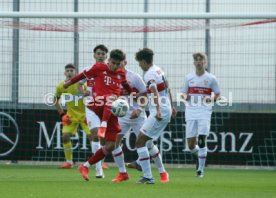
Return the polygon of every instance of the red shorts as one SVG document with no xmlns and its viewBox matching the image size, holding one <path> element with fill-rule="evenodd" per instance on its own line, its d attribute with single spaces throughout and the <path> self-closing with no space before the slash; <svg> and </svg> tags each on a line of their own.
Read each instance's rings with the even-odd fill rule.
<svg viewBox="0 0 276 198">
<path fill-rule="evenodd" d="M 117 134 L 121 132 L 121 128 L 118 122 L 118 117 L 111 114 L 109 121 L 107 122 L 107 126 L 106 130 L 105 139 L 107 141 L 115 142 L 117 139 Z M 104 106 L 90 106 L 89 108 L 93 111 L 94 111 L 97 116 L 98 114 L 98 116 L 101 120 L 103 115 Z"/>
</svg>

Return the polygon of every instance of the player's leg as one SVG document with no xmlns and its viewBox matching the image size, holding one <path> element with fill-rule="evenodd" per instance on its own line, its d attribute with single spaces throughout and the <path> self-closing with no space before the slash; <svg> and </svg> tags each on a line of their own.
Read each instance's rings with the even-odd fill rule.
<svg viewBox="0 0 276 198">
<path fill-rule="evenodd" d="M 121 130 L 121 129 L 118 123 L 118 118 L 112 115 L 110 118 L 109 122 L 106 129 L 105 144 L 106 145 L 102 146 L 99 150 L 97 150 L 95 154 L 90 157 L 87 162 L 84 163 L 79 169 L 82 174 L 83 178 L 88 181 L 89 179 L 86 173 L 89 167 L 94 164 L 105 158 L 107 155 L 112 153 L 112 152 L 115 148 L 115 144 L 117 136 L 117 135 Z M 96 107 L 95 109 L 95 113 L 99 116 L 102 116 L 102 109 Z"/>
<path fill-rule="evenodd" d="M 159 171 L 160 175 L 160 181 L 163 183 L 165 183 L 169 181 L 169 175 L 166 171 L 163 164 L 162 159 L 162 155 L 161 157 L 160 152 L 157 146 L 153 144 L 153 142 L 152 140 L 147 142 L 147 145 L 151 159 L 153 159 L 154 162 Z M 170 121 L 170 117 L 165 117 L 160 121 L 156 122 L 154 128 L 154 134 L 151 135 L 152 138 L 157 139 L 162 133 Z"/>
<path fill-rule="evenodd" d="M 191 153 L 195 155 L 197 158 L 199 148 L 197 144 L 197 139 L 196 139 L 198 132 L 198 124 L 196 120 L 187 120 L 186 123 L 186 135 L 187 143 Z"/>
<path fill-rule="evenodd" d="M 115 139 L 114 141 L 110 141 L 106 140 L 105 143 L 105 145 L 100 148 L 100 149 L 96 151 L 96 153 L 89 158 L 88 161 L 87 161 L 82 165 L 87 168 L 88 168 L 92 165 L 97 163 L 98 162 L 103 159 L 115 149 Z M 84 178 L 84 179 L 89 180 L 89 179 Z"/>
<path fill-rule="evenodd" d="M 150 162 L 150 154 L 146 145 L 146 142 L 153 139 L 158 139 L 163 131 L 165 124 L 167 124 L 170 120 L 170 114 L 167 115 L 169 116 L 163 117 L 164 118 L 160 121 L 156 121 L 158 120 L 152 115 L 149 116 L 143 125 L 138 136 L 136 143 L 137 151 L 139 158 L 139 163 L 141 166 L 144 173 L 144 179 L 150 179 L 152 180 L 148 182 L 150 183 L 154 183 L 154 182 L 151 171 Z M 143 178 L 137 183 L 147 183 Z"/>
<path fill-rule="evenodd" d="M 98 137 L 104 139 L 105 137 L 106 130 L 107 128 L 107 124 L 110 119 L 111 115 L 112 101 L 115 101 L 117 97 L 116 95 L 111 95 L 106 98 L 106 100 L 107 100 L 103 107 L 104 107 L 103 110 L 102 120 L 101 125 L 98 130 Z"/>
<path fill-rule="evenodd" d="M 121 120 L 120 119 L 119 123 L 122 129 L 122 131 L 121 132 L 117 134 L 117 139 L 115 143 L 115 148 L 112 152 L 112 155 L 116 164 L 119 169 L 119 173 L 118 174 L 112 181 L 113 182 L 119 182 L 130 179 L 129 178 L 126 169 L 124 159 L 124 154 L 121 147 L 121 141 L 125 135 L 130 129 L 130 124 Z"/>
<path fill-rule="evenodd" d="M 157 146 L 155 145 L 154 144 L 152 140 L 151 140 L 146 143 L 146 144 L 149 151 L 150 157 L 154 162 L 156 166 L 158 169 L 160 176 L 160 181 L 163 183 L 165 183 L 169 181 L 169 175 L 166 171 L 162 160 L 162 155 L 161 157 L 160 152 Z"/>
<path fill-rule="evenodd" d="M 141 179 L 136 182 L 140 184 L 146 183 L 149 184 L 154 184 L 154 181 L 151 169 L 150 162 L 150 157 L 148 149 L 146 146 L 146 142 L 149 140 L 151 140 L 152 139 L 145 134 L 141 132 L 142 133 L 139 133 L 136 143 L 137 151 L 139 159 L 139 163 L 142 168 L 143 173 L 143 177 Z"/>
<path fill-rule="evenodd" d="M 191 153 L 193 154 L 196 160 L 196 171 L 197 173 L 198 165 L 198 154 L 199 148 L 197 144 L 198 125 L 198 124 L 196 120 L 186 120 L 186 138 L 187 143 Z"/>
<path fill-rule="evenodd" d="M 198 144 L 199 148 L 198 155 L 198 162 L 197 176 L 199 177 L 203 177 L 204 170 L 206 161 L 207 154 L 207 150 L 206 139 L 209 133 L 210 127 L 210 120 L 199 120 L 198 123 Z"/>
<path fill-rule="evenodd" d="M 78 123 L 74 122 L 73 122 L 69 125 L 63 126 L 62 131 L 62 136 L 64 152 L 65 157 L 66 161 L 61 167 L 66 169 L 73 168 L 73 152 L 71 139 L 70 139 L 72 134 L 73 136 L 76 133 L 78 125 Z"/>
<path fill-rule="evenodd" d="M 132 120 L 134 121 L 130 123 L 130 125 L 132 129 L 136 136 L 136 139 L 138 139 L 138 136 L 140 132 L 140 130 L 142 127 L 147 118 L 146 115 L 140 117 Z M 137 160 L 129 163 L 126 163 L 126 165 L 128 168 L 132 168 L 138 170 L 138 171 L 142 171 L 142 169 L 139 163 L 139 157 Z"/>
<path fill-rule="evenodd" d="M 95 154 L 97 150 L 101 149 L 101 145 L 97 134 L 99 126 L 100 126 L 100 120 L 96 113 L 91 110 L 92 109 L 86 108 L 86 118 L 88 123 L 88 127 L 90 131 L 88 136 L 89 140 L 90 140 L 92 153 Z M 102 161 L 100 161 L 95 164 L 96 176 L 96 178 L 104 178 L 104 175 L 102 167 Z"/>
</svg>

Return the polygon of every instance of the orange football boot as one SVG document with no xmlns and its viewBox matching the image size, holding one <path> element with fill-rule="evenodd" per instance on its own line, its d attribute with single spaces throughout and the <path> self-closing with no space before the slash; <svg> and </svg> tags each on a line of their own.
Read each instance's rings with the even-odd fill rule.
<svg viewBox="0 0 276 198">
<path fill-rule="evenodd" d="M 65 162 L 59 167 L 62 169 L 72 169 L 74 166 L 74 164 L 69 162 Z"/>
<path fill-rule="evenodd" d="M 89 179 L 88 175 L 89 169 L 82 164 L 80 165 L 79 165 L 78 169 L 82 176 L 84 180 L 89 181 Z"/>
<path fill-rule="evenodd" d="M 125 173 L 119 172 L 117 176 L 111 181 L 115 183 L 116 183 L 128 180 L 129 178 L 128 173 Z"/>
<path fill-rule="evenodd" d="M 160 173 L 160 179 L 161 183 L 165 183 L 169 182 L 169 174 L 166 172 L 162 172 L 164 173 Z"/>
</svg>

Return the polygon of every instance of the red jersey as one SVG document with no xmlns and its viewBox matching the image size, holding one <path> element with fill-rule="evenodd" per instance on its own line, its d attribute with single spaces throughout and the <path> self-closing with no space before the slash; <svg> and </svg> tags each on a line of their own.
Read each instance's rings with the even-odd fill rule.
<svg viewBox="0 0 276 198">
<path fill-rule="evenodd" d="M 92 68 L 87 71 L 84 71 L 83 73 L 87 79 L 91 79 L 92 78 L 94 79 L 93 90 L 93 96 L 100 96 L 115 95 L 119 96 L 120 94 L 120 85 L 128 84 L 126 80 L 126 75 L 124 70 L 120 69 L 119 69 L 115 72 L 111 71 L 105 63 L 96 63 Z"/>
</svg>

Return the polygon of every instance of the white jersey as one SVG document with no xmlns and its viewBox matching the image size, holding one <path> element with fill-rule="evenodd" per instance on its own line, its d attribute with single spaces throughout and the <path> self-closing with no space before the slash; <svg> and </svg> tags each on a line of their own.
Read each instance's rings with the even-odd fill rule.
<svg viewBox="0 0 276 198">
<path fill-rule="evenodd" d="M 154 65 L 152 65 L 146 72 L 144 75 L 144 80 L 147 86 L 148 91 L 150 88 L 155 85 L 158 87 L 160 86 L 158 85 L 164 85 L 162 89 L 160 90 L 158 89 L 160 100 L 160 108 L 162 116 L 171 116 L 171 104 L 169 96 L 169 93 L 166 86 L 167 86 L 167 84 L 165 76 L 163 71 L 158 66 Z M 156 107 L 152 96 L 154 95 L 150 93 L 151 92 L 149 90 L 148 92 L 149 105 L 148 103 L 150 114 L 156 115 Z"/>
<path fill-rule="evenodd" d="M 139 74 L 138 74 L 126 69 L 126 79 L 133 89 L 134 89 L 139 93 L 144 93 L 148 90 L 146 90 L 146 86 Z M 132 112 L 137 109 L 139 108 L 139 106 L 134 100 L 130 100 L 130 97 L 126 97 L 128 98 L 129 107 L 130 107 L 128 112 L 127 112 L 126 116 L 118 119 L 121 120 L 125 120 L 130 118 Z M 145 110 L 144 111 L 140 113 L 140 117 L 146 117 Z M 121 86 L 121 92 L 123 96 L 126 90 Z"/>
<path fill-rule="evenodd" d="M 190 100 L 186 103 L 185 118 L 187 120 L 196 120 L 205 119 L 209 120 L 211 119 L 212 109 L 212 104 L 208 104 L 203 102 L 203 98 L 206 96 L 211 96 L 212 92 L 215 94 L 219 94 L 220 92 L 220 88 L 219 88 L 217 80 L 215 76 L 206 71 L 205 71 L 203 75 L 199 76 L 194 72 L 189 74 L 185 77 L 184 86 L 182 90 L 182 92 L 190 96 L 191 96 L 191 100 Z"/>
</svg>

